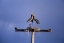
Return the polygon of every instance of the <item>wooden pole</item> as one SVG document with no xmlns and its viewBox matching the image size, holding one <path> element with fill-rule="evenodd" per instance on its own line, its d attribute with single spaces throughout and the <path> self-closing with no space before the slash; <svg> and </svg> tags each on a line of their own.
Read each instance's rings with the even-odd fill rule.
<svg viewBox="0 0 64 43">
<path fill-rule="evenodd" d="M 30 32 L 32 33 L 31 36 L 31 43 L 34 43 L 34 32 Z"/>
</svg>

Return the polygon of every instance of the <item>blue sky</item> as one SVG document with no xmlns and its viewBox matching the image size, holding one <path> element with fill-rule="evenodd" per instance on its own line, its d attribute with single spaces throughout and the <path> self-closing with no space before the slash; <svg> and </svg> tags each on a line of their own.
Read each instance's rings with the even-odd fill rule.
<svg viewBox="0 0 64 43">
<path fill-rule="evenodd" d="M 0 43 L 30 43 L 31 41 L 31 34 L 28 36 L 30 37 L 28 37 L 26 32 L 15 32 L 14 27 L 25 29 L 28 25 L 30 23 L 26 23 L 27 20 L 30 16 L 32 12 L 34 12 L 36 16 L 36 18 L 40 20 L 40 24 L 37 26 L 40 27 L 42 29 L 47 29 L 51 28 L 52 30 L 52 32 L 48 33 L 41 32 L 37 33 L 34 34 L 36 34 L 35 37 L 35 43 L 64 43 L 64 33 L 63 35 L 64 31 L 64 0 L 0 0 Z M 34 27 L 36 25 L 35 21 L 34 23 Z"/>
</svg>

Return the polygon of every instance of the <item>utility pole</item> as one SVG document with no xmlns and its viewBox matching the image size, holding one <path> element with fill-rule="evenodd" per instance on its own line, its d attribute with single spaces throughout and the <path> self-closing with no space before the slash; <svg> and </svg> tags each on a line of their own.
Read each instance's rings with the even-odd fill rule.
<svg viewBox="0 0 64 43">
<path fill-rule="evenodd" d="M 34 32 L 31 32 L 31 43 L 34 43 Z"/>
<path fill-rule="evenodd" d="M 26 29 L 19 29 L 15 27 L 15 32 L 28 32 L 25 30 L 29 30 L 30 33 L 31 31 L 31 43 L 34 43 L 34 32 L 51 32 L 51 29 L 45 30 L 36 30 L 36 28 L 32 28 L 31 26 Z"/>
<path fill-rule="evenodd" d="M 31 24 L 28 25 L 30 26 L 25 29 L 17 29 L 19 28 L 15 27 L 15 32 L 31 32 L 31 43 L 34 43 L 34 32 L 51 32 L 51 29 L 46 30 L 37 28 L 36 26 L 36 28 L 31 26 Z M 35 20 L 37 24 L 39 24 L 39 20 L 34 18 L 36 17 L 34 15 L 30 15 L 32 16 L 28 19 L 27 23 L 29 21 L 33 23 L 33 20 Z"/>
</svg>

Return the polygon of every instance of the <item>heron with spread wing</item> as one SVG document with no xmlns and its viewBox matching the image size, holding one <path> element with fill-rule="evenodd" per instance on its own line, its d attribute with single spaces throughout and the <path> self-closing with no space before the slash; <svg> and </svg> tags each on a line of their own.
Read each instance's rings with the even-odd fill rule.
<svg viewBox="0 0 64 43">
<path fill-rule="evenodd" d="M 30 18 L 29 18 L 27 22 L 32 22 L 33 24 L 33 21 L 36 21 L 37 24 L 40 24 L 39 20 L 35 18 L 35 17 L 34 13 L 32 13 Z"/>
</svg>

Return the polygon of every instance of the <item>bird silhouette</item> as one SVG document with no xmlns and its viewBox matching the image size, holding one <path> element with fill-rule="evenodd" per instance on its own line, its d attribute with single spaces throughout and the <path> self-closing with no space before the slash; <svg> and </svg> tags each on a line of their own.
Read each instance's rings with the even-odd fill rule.
<svg viewBox="0 0 64 43">
<path fill-rule="evenodd" d="M 32 12 L 31 17 L 26 21 L 28 22 L 32 22 L 32 24 L 34 20 L 37 24 L 40 24 L 39 20 L 35 18 L 34 12 L 33 14 Z"/>
</svg>

